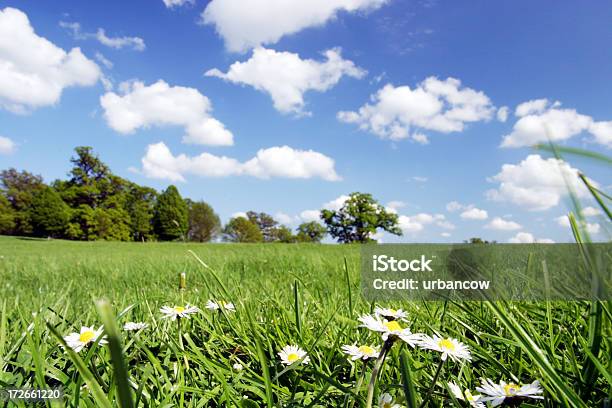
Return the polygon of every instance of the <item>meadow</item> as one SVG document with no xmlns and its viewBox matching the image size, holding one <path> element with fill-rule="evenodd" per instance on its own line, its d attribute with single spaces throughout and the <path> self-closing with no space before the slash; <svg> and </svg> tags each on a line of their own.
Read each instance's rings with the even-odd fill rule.
<svg viewBox="0 0 612 408">
<path fill-rule="evenodd" d="M 360 297 L 358 245 L 284 244 L 223 244 L 76 242 L 0 237 L 0 388 L 29 387 L 64 387 L 64 400 L 44 402 L 42 406 L 103 407 L 371 407 L 472 407 L 466 392 L 454 393 L 449 381 L 475 394 L 483 379 L 507 382 L 509 386 L 540 382 L 544 399 L 506 398 L 502 405 L 529 407 L 609 407 L 612 394 L 612 347 L 610 303 L 570 302 L 410 302 L 375 305 Z M 449 358 L 443 361 L 441 353 L 398 340 L 382 342 L 381 333 L 361 327 L 360 316 L 373 313 L 377 305 L 407 312 L 405 323 L 413 333 L 437 334 L 462 342 L 471 352 L 471 360 Z M 77 353 L 63 345 L 64 337 L 84 326 L 98 327 L 105 324 L 106 341 L 91 342 Z M 386 354 L 386 359 L 352 360 L 343 352 L 342 345 L 370 345 Z M 201 309 L 187 318 L 164 318 L 161 308 L 189 305 Z M 296 345 L 307 353 L 286 366 L 278 354 L 286 345 Z M 125 322 L 145 322 L 148 327 L 133 331 L 123 331 Z M 221 306 L 217 311 L 205 308 L 209 299 Z M 184 289 L 179 291 L 179 275 L 185 272 Z M 16 400 L 8 406 L 30 406 Z M 378 373 L 378 381 L 371 382 L 372 372 Z M 235 310 L 222 306 L 231 301 Z"/>
</svg>

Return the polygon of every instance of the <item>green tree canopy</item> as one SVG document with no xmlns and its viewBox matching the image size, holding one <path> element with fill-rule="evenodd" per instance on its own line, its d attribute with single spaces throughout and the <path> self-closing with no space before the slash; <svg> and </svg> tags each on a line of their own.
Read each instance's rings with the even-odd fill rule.
<svg viewBox="0 0 612 408">
<path fill-rule="evenodd" d="M 290 228 L 284 225 L 280 225 L 274 228 L 274 238 L 273 242 L 289 243 L 293 243 L 297 241 L 297 238 L 293 234 Z"/>
<path fill-rule="evenodd" d="M 6 198 L 14 211 L 14 215 L 13 220 L 14 224 L 12 232 L 16 235 L 30 235 L 33 231 L 28 210 L 32 203 L 33 196 L 45 187 L 42 177 L 25 171 L 21 171 L 11 168 L 0 173 L 0 186 L 3 194 Z"/>
<path fill-rule="evenodd" d="M 59 194 L 53 189 L 49 187 L 45 187 L 34 195 L 29 210 L 34 234 L 38 236 L 45 236 L 58 237 L 62 236 L 68 226 L 70 218 L 70 209 L 64 202 Z"/>
<path fill-rule="evenodd" d="M 263 242 L 263 236 L 258 226 L 244 217 L 235 217 L 230 220 L 224 229 L 224 240 L 231 242 L 250 243 Z"/>
<path fill-rule="evenodd" d="M 327 230 L 331 236 L 341 243 L 350 243 L 354 242 L 363 243 L 373 241 L 372 237 L 379 229 L 397 235 L 402 235 L 402 232 L 398 225 L 398 218 L 397 214 L 387 212 L 384 207 L 377 202 L 370 194 L 353 192 L 338 211 L 325 209 L 321 211 L 321 217 L 327 226 Z"/>
<path fill-rule="evenodd" d="M 9 201 L 4 195 L 0 195 L 0 234 L 10 234 L 13 232 L 15 225 L 15 212 L 11 206 Z"/>
<path fill-rule="evenodd" d="M 278 224 L 278 222 L 270 215 L 266 213 L 262 212 L 248 211 L 246 215 L 248 220 L 257 225 L 263 237 L 264 242 L 272 242 L 276 240 L 277 234 L 275 230 Z"/>
<path fill-rule="evenodd" d="M 170 185 L 167 189 L 160 194 L 156 203 L 154 210 L 154 217 L 153 222 L 156 235 L 162 240 L 175 240 L 182 237 L 187 232 L 188 224 L 188 210 L 187 205 L 174 185 Z"/>
<path fill-rule="evenodd" d="M 315 221 L 311 221 L 300 224 L 297 229 L 297 242 L 309 242 L 320 243 L 325 236 L 327 232 L 326 227 Z"/>
<path fill-rule="evenodd" d="M 190 200 L 186 200 L 189 209 L 188 232 L 188 239 L 192 241 L 201 242 L 209 242 L 218 235 L 221 229 L 221 223 L 219 218 L 210 205 L 203 201 L 199 201 L 195 202 Z"/>
</svg>

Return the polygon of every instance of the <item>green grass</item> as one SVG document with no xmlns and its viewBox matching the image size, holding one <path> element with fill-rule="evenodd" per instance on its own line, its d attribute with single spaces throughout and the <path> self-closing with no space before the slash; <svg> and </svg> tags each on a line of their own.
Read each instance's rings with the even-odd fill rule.
<svg viewBox="0 0 612 408">
<path fill-rule="evenodd" d="M 360 297 L 358 246 L 268 244 L 264 245 L 151 243 L 93 243 L 0 238 L 0 387 L 23 387 L 64 386 L 67 400 L 47 406 L 98 407 L 102 406 L 191 407 L 241 406 L 248 407 L 364 407 L 372 362 L 361 379 L 365 364 L 349 362 L 339 347 L 356 342 L 381 345 L 380 336 L 358 327 L 357 317 L 375 307 Z M 496 303 L 476 302 L 450 303 L 445 302 L 389 304 L 409 312 L 412 332 L 439 333 L 459 339 L 470 347 L 473 357 L 472 363 L 446 363 L 426 400 L 440 355 L 395 344 L 389 352 L 376 384 L 376 393 L 389 392 L 405 406 L 448 407 L 463 405 L 449 395 L 445 382 L 452 381 L 473 390 L 482 377 L 524 383 L 541 380 L 546 400 L 524 403 L 523 407 L 602 407 L 611 394 L 611 303 L 565 302 Z M 64 351 L 60 338 L 86 325 L 100 325 L 105 323 L 109 345 L 94 345 L 77 354 Z M 180 324 L 161 318 L 159 307 L 184 303 L 196 305 L 205 310 Z M 297 344 L 310 353 L 311 364 L 283 367 L 276 353 L 287 344 Z M 211 312 L 204 309 L 207 299 L 229 300 L 236 304 L 236 313 Z M 145 321 L 151 326 L 139 333 L 126 333 L 120 329 L 126 321 Z M 187 273 L 187 288 L 182 294 L 178 289 L 178 273 Z M 241 372 L 232 369 L 237 361 L 245 367 Z M 98 299 L 107 299 L 109 304 L 95 305 Z M 597 349 L 592 347 L 594 336 L 600 340 Z M 205 262 L 203 266 L 188 250 Z M 600 316 L 594 324 L 593 312 Z"/>
</svg>

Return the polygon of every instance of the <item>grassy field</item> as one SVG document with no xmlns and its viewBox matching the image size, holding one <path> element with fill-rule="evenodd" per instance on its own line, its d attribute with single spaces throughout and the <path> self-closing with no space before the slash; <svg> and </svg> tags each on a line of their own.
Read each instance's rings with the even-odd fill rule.
<svg viewBox="0 0 612 408">
<path fill-rule="evenodd" d="M 340 348 L 355 343 L 382 346 L 381 334 L 359 327 L 358 316 L 372 312 L 375 306 L 362 299 L 359 292 L 359 247 L 335 245 L 287 245 L 91 243 L 0 238 L 0 387 L 64 387 L 64 402 L 47 402 L 48 406 L 100 407 L 109 406 L 186 407 L 340 407 L 367 406 L 371 394 L 377 407 L 379 394 L 389 393 L 402 407 L 467 407 L 466 402 L 454 397 L 446 385 L 450 380 L 473 392 L 483 378 L 527 384 L 539 379 L 545 400 L 510 401 L 525 407 L 604 407 L 611 394 L 611 332 L 609 303 L 565 302 L 513 303 L 466 302 L 462 303 L 427 302 L 383 305 L 407 311 L 411 331 L 452 337 L 470 347 L 472 361 L 441 361 L 441 353 L 411 347 L 399 340 L 391 346 L 374 388 L 370 386 L 371 373 L 381 364 L 350 361 Z M 61 346 L 62 337 L 86 325 L 98 327 L 105 323 L 109 345 L 90 344 L 77 354 Z M 309 364 L 282 365 L 277 352 L 287 345 L 298 345 L 310 356 Z M 188 319 L 163 319 L 160 307 L 189 304 L 202 309 Z M 205 308 L 207 300 L 234 302 L 236 311 L 212 311 Z M 148 323 L 148 328 L 134 332 L 120 330 L 127 321 Z M 180 272 L 186 272 L 186 290 L 178 291 Z M 97 300 L 105 298 L 111 305 L 96 305 Z"/>
</svg>

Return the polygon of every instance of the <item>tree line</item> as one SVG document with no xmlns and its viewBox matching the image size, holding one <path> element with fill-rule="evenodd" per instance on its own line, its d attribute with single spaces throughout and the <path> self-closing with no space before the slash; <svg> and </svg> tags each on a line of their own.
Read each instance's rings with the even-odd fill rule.
<svg viewBox="0 0 612 408">
<path fill-rule="evenodd" d="M 70 160 L 72 167 L 66 180 L 56 180 L 47 185 L 41 176 L 11 168 L 0 172 L 0 234 L 35 237 L 48 237 L 82 241 L 105 240 L 128 241 L 185 241 L 206 242 L 217 239 L 233 242 L 320 242 L 328 234 L 339 242 L 344 243 L 373 241 L 373 236 L 379 229 L 401 236 L 397 215 L 388 211 L 369 194 L 352 193 L 339 210 L 323 209 L 320 214 L 321 222 L 313 221 L 301 223 L 294 232 L 264 212 L 249 211 L 244 216 L 232 217 L 224 227 L 209 203 L 182 198 L 177 188 L 171 185 L 161 192 L 149 187 L 142 186 L 113 174 L 109 167 L 94 153 L 91 147 L 75 147 L 75 154 Z"/>
</svg>

